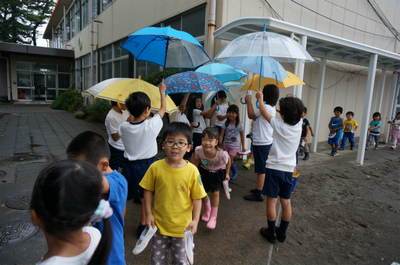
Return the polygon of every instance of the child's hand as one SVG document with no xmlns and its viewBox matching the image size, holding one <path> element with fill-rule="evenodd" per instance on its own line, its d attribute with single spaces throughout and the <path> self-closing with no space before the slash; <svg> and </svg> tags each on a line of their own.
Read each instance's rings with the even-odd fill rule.
<svg viewBox="0 0 400 265">
<path fill-rule="evenodd" d="M 193 236 L 194 235 L 197 233 L 198 222 L 197 222 L 194 220 L 192 220 L 192 223 L 191 221 L 187 228 L 184 229 L 184 231 L 192 230 L 191 231 Z"/>
<path fill-rule="evenodd" d="M 311 133 L 311 136 L 314 137 L 315 136 L 314 133 Z"/>
<path fill-rule="evenodd" d="M 245 102 L 247 103 L 251 103 L 251 98 L 252 98 L 250 94 L 246 94 L 245 98 Z"/>
<path fill-rule="evenodd" d="M 215 103 L 216 107 L 217 106 L 221 104 L 221 98 L 218 98 Z"/>
<path fill-rule="evenodd" d="M 159 88 L 160 94 L 161 94 L 165 95 L 166 89 L 165 82 L 164 84 L 164 79 L 163 79 L 159 86 Z"/>
<path fill-rule="evenodd" d="M 150 214 L 146 216 L 146 226 L 149 227 L 150 227 L 150 226 L 154 228 L 155 226 L 154 216 L 151 214 Z"/>
<path fill-rule="evenodd" d="M 127 119 L 126 121 L 129 122 L 133 122 L 133 117 L 131 114 Z"/>
<path fill-rule="evenodd" d="M 225 179 L 225 180 L 229 181 L 230 179 L 230 178 L 229 174 L 226 174 Z"/>
<path fill-rule="evenodd" d="M 263 94 L 261 90 L 259 90 L 261 89 L 257 90 L 256 95 L 256 99 L 260 101 L 258 102 L 262 102 L 263 100 Z"/>
</svg>

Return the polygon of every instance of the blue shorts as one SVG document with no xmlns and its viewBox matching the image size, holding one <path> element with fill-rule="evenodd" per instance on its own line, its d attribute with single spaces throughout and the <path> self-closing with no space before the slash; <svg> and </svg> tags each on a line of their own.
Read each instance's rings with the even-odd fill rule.
<svg viewBox="0 0 400 265">
<path fill-rule="evenodd" d="M 193 154 L 195 152 L 195 148 L 198 146 L 201 146 L 202 142 L 202 134 L 200 133 L 193 133 L 193 146 L 192 150 Z"/>
<path fill-rule="evenodd" d="M 269 197 L 275 198 L 280 197 L 284 199 L 290 199 L 292 188 L 292 182 L 293 172 L 286 172 L 272 169 L 266 168 L 266 173 L 263 190 L 263 194 Z"/>
<path fill-rule="evenodd" d="M 109 164 L 110 168 L 114 170 L 118 170 L 121 166 L 122 169 L 125 163 L 124 151 L 117 149 L 109 144 L 108 143 L 111 155 L 109 160 Z"/>
<path fill-rule="evenodd" d="M 266 160 L 268 159 L 269 152 L 272 145 L 271 143 L 270 145 L 266 145 L 258 146 L 254 145 L 253 148 L 253 154 L 255 166 L 255 173 L 260 174 L 265 174 L 266 168 L 265 169 L 266 164 Z"/>
<path fill-rule="evenodd" d="M 331 138 L 328 139 L 328 144 L 332 144 L 336 146 L 339 146 L 340 145 L 341 137 L 342 139 L 342 134 L 340 133 L 336 133 L 335 137 Z"/>
<path fill-rule="evenodd" d="M 140 182 L 145 174 L 147 170 L 154 161 L 155 163 L 155 157 L 153 157 L 148 159 L 129 161 L 129 160 L 125 158 L 125 164 L 122 170 L 121 174 L 127 179 L 128 183 L 128 193 L 127 200 L 133 199 L 133 198 L 136 194 L 139 188 L 140 198 L 143 198 L 144 190 L 139 185 Z"/>
</svg>

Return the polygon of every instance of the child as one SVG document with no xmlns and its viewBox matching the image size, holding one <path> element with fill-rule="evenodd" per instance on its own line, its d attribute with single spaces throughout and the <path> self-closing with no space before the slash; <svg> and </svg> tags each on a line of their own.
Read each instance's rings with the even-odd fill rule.
<svg viewBox="0 0 400 265">
<path fill-rule="evenodd" d="M 264 202 L 263 191 L 266 167 L 265 169 L 265 162 L 268 157 L 269 151 L 273 142 L 273 130 L 270 124 L 261 113 L 259 108 L 254 110 L 251 100 L 251 95 L 247 94 L 245 100 L 247 105 L 248 117 L 254 121 L 253 125 L 253 153 L 255 165 L 255 173 L 257 173 L 257 184 L 256 189 L 252 189 L 250 195 L 244 196 L 244 200 Z M 279 98 L 279 91 L 278 86 L 271 84 L 264 86 L 263 93 L 263 97 L 266 103 L 265 105 L 269 114 L 275 117 L 276 111 L 275 106 Z"/>
<path fill-rule="evenodd" d="M 156 226 L 159 228 L 154 236 L 153 243 L 151 264 L 166 264 L 168 251 L 171 249 L 172 255 L 172 264 L 188 264 L 187 256 L 185 252 L 184 231 L 190 229 L 193 236 L 196 233 L 200 216 L 201 208 L 201 199 L 207 195 L 202 184 L 198 169 L 191 163 L 183 159 L 184 154 L 190 151 L 192 139 L 192 132 L 190 127 L 183 123 L 171 123 L 165 127 L 162 139 L 163 147 L 167 156 L 165 159 L 159 160 L 151 165 L 139 185 L 144 189 L 144 203 L 146 211 L 146 225 L 150 228 Z M 151 210 L 154 191 L 154 208 Z"/>
<path fill-rule="evenodd" d="M 310 123 L 306 117 L 305 119 L 305 117 L 307 113 L 307 109 L 305 106 L 302 116 L 303 121 L 302 126 L 302 131 L 300 141 L 300 150 L 304 149 L 303 150 L 304 152 L 304 156 L 303 160 L 308 160 L 309 158 L 309 149 L 307 141 L 308 139 L 309 133 Z M 300 156 L 302 155 L 300 154 L 299 154 Z"/>
<path fill-rule="evenodd" d="M 389 136 L 391 137 L 391 142 L 392 146 L 391 147 L 392 149 L 396 149 L 398 140 L 400 137 L 400 113 L 399 111 L 396 115 L 395 119 L 392 121 L 387 122 L 390 124 L 391 124 L 391 128 Z"/>
<path fill-rule="evenodd" d="M 334 108 L 334 117 L 331 117 L 330 121 L 328 126 L 330 131 L 328 142 L 331 145 L 332 149 L 331 155 L 334 156 L 338 156 L 339 152 L 338 154 L 339 143 L 342 137 L 342 132 L 344 127 L 344 123 L 342 117 L 339 116 L 343 113 L 343 108 L 339 106 L 338 106 Z"/>
<path fill-rule="evenodd" d="M 161 105 L 159 110 L 152 119 L 147 119 L 150 115 L 151 100 L 144 92 L 136 92 L 131 94 L 126 101 L 126 105 L 128 110 L 133 117 L 133 122 L 125 122 L 120 125 L 118 132 L 122 140 L 125 147 L 125 151 L 124 156 L 126 160 L 122 173 L 128 181 L 128 200 L 132 199 L 139 188 L 141 208 L 140 222 L 137 231 L 138 238 L 145 228 L 146 217 L 145 214 L 145 207 L 143 197 L 143 190 L 139 184 L 150 165 L 155 161 L 155 156 L 158 152 L 158 148 L 156 139 L 163 126 L 163 119 L 166 109 L 166 101 L 165 94 L 166 88 L 163 80 L 160 85 L 159 89 L 161 100 Z"/>
<path fill-rule="evenodd" d="M 126 105 L 115 101 L 111 101 L 112 107 L 108 113 L 105 120 L 105 124 L 108 135 L 109 136 L 108 143 L 111 155 L 109 162 L 111 169 L 116 170 L 123 167 L 124 157 L 124 146 L 118 134 L 118 128 L 120 124 L 126 121 L 131 121 L 131 117 L 128 111 L 126 111 Z"/>
<path fill-rule="evenodd" d="M 111 220 L 113 232 L 113 241 L 111 251 L 108 260 L 108 264 L 125 264 L 124 239 L 124 231 L 123 233 L 125 211 L 127 194 L 127 188 L 128 184 L 124 176 L 117 171 L 110 168 L 109 163 L 110 151 L 107 142 L 102 136 L 97 133 L 89 131 L 86 131 L 76 136 L 69 144 L 66 151 L 68 159 L 73 160 L 85 161 L 96 167 L 103 176 L 103 187 L 102 194 L 104 198 L 108 200 L 114 213 L 111 217 Z M 103 223 L 94 224 L 101 232 Z"/>
<path fill-rule="evenodd" d="M 211 105 L 214 105 L 216 100 L 219 99 L 220 99 L 220 103 L 219 107 L 215 112 L 216 120 L 214 125 L 217 127 L 219 135 L 221 135 L 221 132 L 222 126 L 225 122 L 227 117 L 227 108 L 228 108 L 227 104 L 225 104 L 227 97 L 225 91 L 218 91 L 211 101 Z"/>
<path fill-rule="evenodd" d="M 284 242 L 286 238 L 286 233 L 292 214 L 290 198 L 292 189 L 292 178 L 294 169 L 296 165 L 296 153 L 298 141 L 301 135 L 302 127 L 302 121 L 301 117 L 304 111 L 304 106 L 301 100 L 292 96 L 288 96 L 279 100 L 280 110 L 282 121 L 275 118 L 269 113 L 263 102 L 263 94 L 259 90 L 255 95 L 259 102 L 259 107 L 262 114 L 271 125 L 274 131 L 274 143 L 271 148 L 270 153 L 266 162 L 266 170 L 265 185 L 267 200 L 266 212 L 268 224 L 268 228 L 263 226 L 259 232 L 271 243 L 275 243 L 277 239 L 281 242 Z M 280 227 L 275 227 L 276 221 L 276 207 L 279 195 L 282 208 L 282 214 Z"/>
<path fill-rule="evenodd" d="M 221 133 L 219 137 L 219 141 L 224 147 L 227 151 L 230 157 L 232 165 L 231 166 L 232 175 L 230 179 L 235 180 L 238 175 L 236 165 L 234 160 L 238 152 L 240 147 L 241 142 L 243 152 L 247 150 L 245 148 L 244 133 L 244 129 L 239 119 L 239 109 L 237 105 L 230 105 L 227 110 L 227 118 L 225 122 L 222 126 Z M 240 136 L 240 141 L 238 140 Z"/>
<path fill-rule="evenodd" d="M 33 189 L 30 206 L 33 225 L 38 226 L 42 229 L 47 242 L 48 250 L 41 260 L 38 264 L 106 264 L 112 240 L 112 234 L 110 221 L 108 217 L 112 214 L 112 210 L 106 202 L 100 198 L 103 187 L 101 174 L 92 165 L 83 162 L 66 160 L 56 162 L 47 166 L 40 172 Z M 103 218 L 105 223 L 102 236 L 97 228 L 86 226 L 93 217 L 99 220 Z M 94 213 L 101 207 L 106 207 L 98 215 L 94 216 Z"/>
<path fill-rule="evenodd" d="M 191 124 L 193 131 L 193 151 L 196 147 L 201 145 L 202 133 L 206 127 L 204 118 L 211 119 L 217 107 L 220 103 L 222 99 L 217 99 L 213 105 L 208 111 L 204 111 L 204 106 L 203 106 L 201 97 L 193 97 L 191 101 L 188 113 L 188 118 Z M 194 155 L 191 156 L 191 162 L 194 163 Z"/>
<path fill-rule="evenodd" d="M 207 222 L 207 228 L 211 229 L 215 229 L 219 203 L 219 197 L 220 191 L 223 187 L 222 181 L 229 180 L 229 168 L 231 163 L 227 152 L 223 148 L 218 139 L 218 129 L 211 127 L 207 127 L 202 134 L 202 145 L 197 147 L 195 150 L 195 166 L 199 168 L 200 173 L 204 187 L 206 192 L 212 192 L 212 203 L 210 203 L 210 199 L 208 195 L 202 199 L 204 205 L 205 211 L 201 219 L 203 222 Z"/>
<path fill-rule="evenodd" d="M 169 114 L 169 119 L 170 123 L 175 122 L 182 122 L 188 124 L 190 127 L 190 123 L 187 117 L 184 113 L 186 106 L 190 93 L 186 93 L 185 96 L 184 95 L 183 98 L 181 94 L 171 94 L 171 98 L 179 109 L 180 110 Z"/>
<path fill-rule="evenodd" d="M 377 150 L 380 136 L 381 118 L 381 116 L 379 112 L 375 112 L 373 115 L 373 119 L 370 123 L 370 125 L 368 129 L 369 133 L 367 145 L 365 149 L 365 150 L 369 150 L 369 145 L 371 145 L 374 138 L 375 142 L 375 146 L 374 150 Z"/>
<path fill-rule="evenodd" d="M 357 122 L 353 119 L 354 115 L 355 114 L 351 111 L 348 111 L 346 114 L 346 118 L 348 119 L 344 121 L 344 129 L 343 138 L 341 144 L 341 146 L 339 150 L 344 150 L 345 144 L 348 137 L 350 144 L 350 150 L 354 150 L 355 144 L 354 140 L 354 136 L 355 132 L 358 127 L 358 126 Z"/>
</svg>

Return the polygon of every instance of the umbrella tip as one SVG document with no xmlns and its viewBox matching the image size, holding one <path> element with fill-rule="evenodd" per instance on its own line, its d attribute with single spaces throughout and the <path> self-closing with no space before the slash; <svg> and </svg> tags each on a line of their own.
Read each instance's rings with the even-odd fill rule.
<svg viewBox="0 0 400 265">
<path fill-rule="evenodd" d="M 138 79 L 141 80 L 141 75 L 140 76 L 139 74 Z"/>
</svg>

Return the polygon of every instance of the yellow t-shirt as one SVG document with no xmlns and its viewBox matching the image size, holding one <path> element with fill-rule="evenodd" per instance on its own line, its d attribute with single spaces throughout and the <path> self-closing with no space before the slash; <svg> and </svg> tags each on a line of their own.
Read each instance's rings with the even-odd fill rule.
<svg viewBox="0 0 400 265">
<path fill-rule="evenodd" d="M 350 132 L 357 126 L 359 125 L 357 123 L 354 119 L 350 121 L 348 120 L 344 120 L 344 132 Z"/>
<path fill-rule="evenodd" d="M 152 211 L 156 224 L 161 234 L 168 236 L 182 238 L 184 237 L 184 230 L 192 220 L 192 215 L 193 207 L 192 200 L 201 199 L 207 195 L 204 189 L 198 169 L 193 164 L 189 163 L 183 168 L 173 168 L 168 165 L 164 159 L 155 162 L 150 166 L 139 185 L 143 188 L 150 191 L 155 191 L 154 200 L 154 207 Z"/>
</svg>

